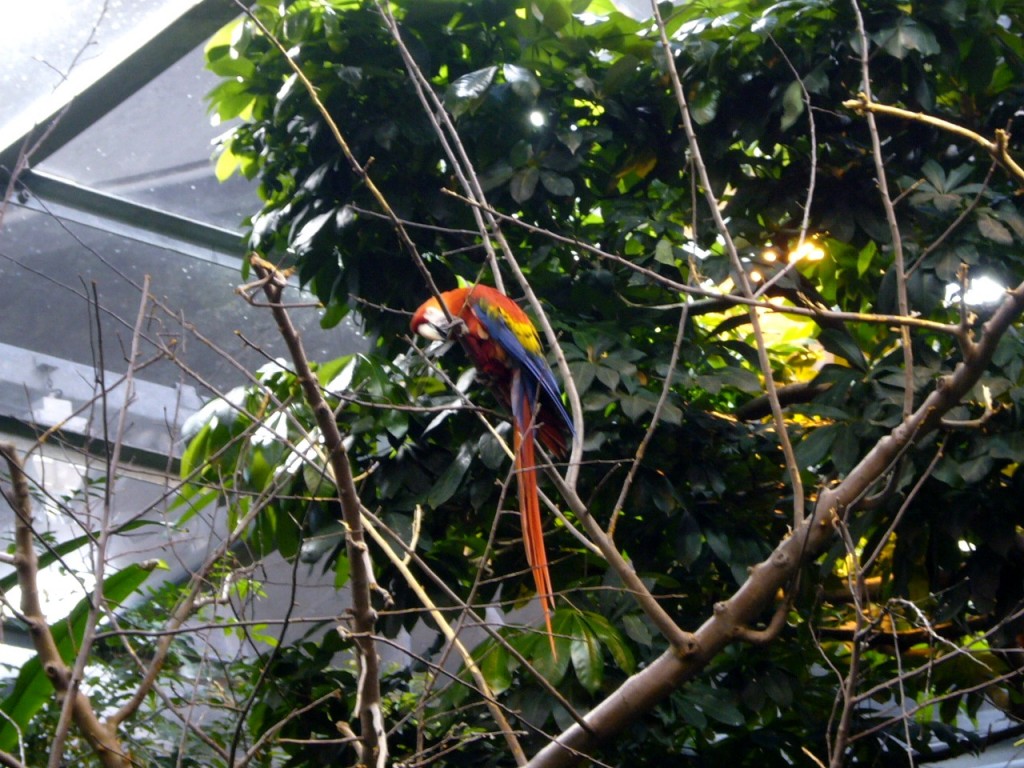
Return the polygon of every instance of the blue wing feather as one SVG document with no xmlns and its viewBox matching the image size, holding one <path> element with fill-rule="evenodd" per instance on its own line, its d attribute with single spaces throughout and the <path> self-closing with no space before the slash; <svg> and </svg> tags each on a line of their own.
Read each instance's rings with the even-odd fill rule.
<svg viewBox="0 0 1024 768">
<path fill-rule="evenodd" d="M 572 422 L 561 401 L 561 391 L 544 358 L 527 349 L 499 312 L 490 312 L 484 309 L 475 313 L 493 340 L 500 345 L 519 366 L 522 371 L 527 374 L 525 384 L 532 402 L 536 402 L 538 388 L 546 394 L 548 399 L 554 406 L 560 418 L 573 438 L 575 434 Z"/>
</svg>

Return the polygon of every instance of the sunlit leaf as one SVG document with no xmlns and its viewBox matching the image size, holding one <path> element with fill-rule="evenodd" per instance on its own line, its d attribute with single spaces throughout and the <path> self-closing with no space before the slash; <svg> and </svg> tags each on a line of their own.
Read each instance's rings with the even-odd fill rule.
<svg viewBox="0 0 1024 768">
<path fill-rule="evenodd" d="M 505 81 L 511 85 L 513 91 L 522 99 L 530 103 L 536 100 L 540 93 L 541 87 L 537 77 L 529 70 L 524 67 L 512 64 L 503 64 L 502 71 Z"/>
<path fill-rule="evenodd" d="M 453 81 L 446 91 L 445 98 L 445 106 L 457 117 L 472 109 L 485 93 L 492 83 L 497 72 L 497 66 L 490 66 L 466 74 Z"/>
<path fill-rule="evenodd" d="M 803 114 L 805 106 L 803 88 L 799 81 L 794 81 L 787 87 L 783 93 L 783 112 L 780 122 L 780 128 L 784 131 L 788 130 L 799 118 Z"/>
</svg>

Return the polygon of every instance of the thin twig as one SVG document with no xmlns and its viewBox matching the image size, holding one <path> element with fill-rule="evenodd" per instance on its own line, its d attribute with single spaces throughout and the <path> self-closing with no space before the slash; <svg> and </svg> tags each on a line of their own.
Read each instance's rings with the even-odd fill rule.
<svg viewBox="0 0 1024 768">
<path fill-rule="evenodd" d="M 684 304 L 680 313 L 676 336 L 670 355 L 667 371 L 658 400 L 652 413 L 649 425 L 637 448 L 616 502 L 606 530 L 609 539 L 614 540 L 616 524 L 622 513 L 627 497 L 645 454 L 647 447 L 653 438 L 661 419 L 661 415 L 671 392 L 673 379 L 684 339 L 688 316 L 688 305 Z"/>
<path fill-rule="evenodd" d="M 885 214 L 890 234 L 895 272 L 898 313 L 903 316 L 909 315 L 909 303 L 907 285 L 908 274 L 905 267 L 902 237 L 889 191 L 881 140 L 873 112 L 867 111 L 866 118 L 871 144 L 879 195 Z M 900 330 L 902 351 L 904 362 L 903 417 L 907 418 L 913 410 L 915 390 L 914 383 L 914 360 L 909 328 L 901 325 Z M 871 102 L 871 83 L 869 67 L 869 42 L 858 0 L 850 0 L 856 19 L 860 50 L 861 74 L 863 94 L 866 101 Z"/>
<path fill-rule="evenodd" d="M 687 140 L 693 166 L 697 170 L 708 206 L 717 230 L 723 241 L 733 269 L 735 281 L 742 295 L 750 300 L 754 298 L 753 291 L 721 209 L 720 202 L 714 192 L 709 173 L 704 162 L 689 109 L 688 102 L 672 52 L 673 48 L 657 0 L 651 0 L 651 6 L 663 49 L 666 53 L 665 60 Z M 777 394 L 773 371 L 757 310 L 751 307 L 748 311 L 755 341 L 759 365 L 763 376 L 765 389 L 771 405 L 772 416 L 780 446 L 782 450 L 793 493 L 793 512 L 794 528 L 803 522 L 805 511 L 804 490 L 799 468 L 788 429 Z"/>
</svg>

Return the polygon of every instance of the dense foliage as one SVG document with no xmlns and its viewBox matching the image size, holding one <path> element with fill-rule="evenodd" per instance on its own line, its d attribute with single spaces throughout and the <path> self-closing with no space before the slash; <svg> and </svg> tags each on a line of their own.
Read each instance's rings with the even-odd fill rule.
<svg viewBox="0 0 1024 768">
<path fill-rule="evenodd" d="M 583 401 L 587 437 L 580 486 L 598 519 L 609 521 L 625 474 L 669 375 L 669 397 L 617 523 L 616 540 L 684 627 L 698 625 L 785 533 L 792 503 L 774 430 L 767 422 L 736 420 L 763 390 L 747 316 L 712 300 L 693 305 L 675 369 L 668 370 L 682 297 L 674 283 L 726 288 L 733 270 L 696 179 L 656 29 L 601 2 L 492 2 L 393 3 L 404 44 L 451 114 L 492 207 L 536 228 L 503 225 L 518 263 L 550 314 Z M 514 523 L 505 517 L 488 540 L 508 462 L 470 411 L 416 412 L 407 406 L 456 404 L 458 399 L 408 347 L 405 316 L 428 292 L 412 261 L 278 50 L 247 21 L 210 44 L 209 65 L 227 79 L 212 95 L 220 117 L 245 116 L 220 161 L 260 180 L 265 206 L 252 220 L 252 248 L 290 264 L 327 306 L 326 324 L 356 310 L 375 342 L 372 354 L 322 368 L 324 384 L 345 368 L 341 418 L 355 461 L 370 473 L 361 491 L 394 527 L 408 531 L 417 505 L 427 508 L 417 551 L 444 581 L 468 593 L 482 567 L 497 579 L 480 588 L 484 601 L 526 594 Z M 863 87 L 854 6 L 829 2 L 760 3 L 743 1 L 662 8 L 707 168 L 746 268 L 766 278 L 798 243 L 810 183 L 809 238 L 825 255 L 779 281 L 769 294 L 800 306 L 895 314 L 898 308 L 892 238 L 879 200 L 867 123 L 840 105 Z M 983 380 L 997 411 L 982 427 L 934 434 L 905 455 L 878 496 L 849 522 L 857 553 L 871 554 L 938 449 L 938 462 L 901 515 L 898 531 L 869 572 L 874 632 L 865 686 L 936 656 L 922 621 L 953 641 L 998 626 L 978 647 L 1014 647 L 1021 601 L 1020 436 L 1022 343 L 1011 334 Z M 408 229 L 439 286 L 451 286 L 456 275 L 492 281 L 469 206 L 445 190 L 461 191 L 377 9 L 364 3 L 296 2 L 255 8 L 310 78 L 345 138 Z M 837 681 L 821 665 L 843 668 L 852 636 L 850 596 L 841 588 L 856 559 L 840 545 L 810 568 L 781 643 L 762 649 L 736 648 L 617 746 L 634 761 L 688 752 L 713 762 L 763 760 L 764 750 L 799 763 L 803 746 L 822 754 Z M 989 275 L 1004 286 L 1020 281 L 1023 226 L 1013 183 L 966 139 L 920 124 L 881 119 L 886 170 L 897 206 L 911 312 L 941 322 L 956 322 L 961 308 L 947 293 L 966 264 L 967 281 Z M 952 0 L 936 3 L 863 3 L 875 99 L 952 120 L 984 135 L 1015 124 L 1024 80 L 1023 5 L 1011 2 Z M 839 478 L 902 417 L 904 354 L 892 324 L 795 319 L 770 326 L 770 362 L 778 384 L 814 381 L 816 397 L 786 410 L 807 487 Z M 556 619 L 565 651 L 554 665 L 528 634 L 518 646 L 583 711 L 664 645 L 600 562 L 557 525 L 550 532 L 555 582 L 567 595 Z M 505 655 L 490 670 L 511 707 L 541 728 L 568 720 Z M 952 334 L 914 329 L 912 345 L 916 399 L 956 363 L 960 353 Z M 991 654 L 986 665 L 946 667 L 935 677 L 909 679 L 903 694 L 921 701 L 1004 674 L 1013 658 Z M 927 711 L 909 731 L 898 721 L 855 743 L 851 759 L 880 759 L 908 736 L 919 750 L 932 738 L 960 740 Z M 283 507 L 270 545 L 291 554 L 324 517 L 318 512 L 282 538 Z M 949 724 L 960 706 L 976 712 L 982 692 L 947 698 L 936 713 Z M 883 636 L 918 631 L 917 653 L 895 652 Z M 857 710 L 856 732 L 891 714 L 866 704 Z M 407 593 L 382 564 L 382 581 L 404 605 Z M 382 624 L 388 635 L 417 617 L 399 613 Z M 297 474 L 291 493 L 316 493 L 308 478 Z M 247 460 L 276 463 L 262 446 Z M 470 389 L 472 400 L 491 407 L 486 392 Z M 1003 684 L 1005 698 L 1018 702 L 1017 687 Z M 621 257 L 604 259 L 585 244 Z"/>
<path fill-rule="evenodd" d="M 793 528 L 794 495 L 778 433 L 765 402 L 765 379 L 748 313 L 732 300 L 742 282 L 696 171 L 667 64 L 670 55 L 680 73 L 704 166 L 747 277 L 774 303 L 805 310 L 800 316 L 762 312 L 771 376 L 784 394 L 784 415 L 810 508 L 818 489 L 838 482 L 901 421 L 913 407 L 963 360 L 963 334 L 980 329 L 992 306 L 959 301 L 983 277 L 1009 288 L 1024 280 L 1020 186 L 967 136 L 911 120 L 877 118 L 900 241 L 885 217 L 867 120 L 842 105 L 864 88 L 857 8 L 851 2 L 730 0 L 661 5 L 669 47 L 650 18 L 636 20 L 607 0 L 399 0 L 389 5 L 406 51 L 445 106 L 517 263 L 550 319 L 582 403 L 586 437 L 578 487 L 587 505 L 680 627 L 696 630 Z M 258 178 L 264 206 L 250 221 L 253 253 L 287 267 L 323 302 L 325 326 L 355 312 L 370 341 L 366 354 L 320 363 L 315 371 L 336 410 L 363 504 L 415 548 L 421 582 L 442 608 L 466 599 L 508 622 L 474 651 L 488 681 L 524 731 L 528 754 L 573 722 L 566 705 L 585 713 L 664 651 L 667 643 L 605 562 L 556 521 L 546 535 L 558 597 L 556 658 L 522 609 L 533 595 L 510 502 L 510 461 L 465 395 L 507 436 L 498 403 L 472 380 L 458 350 L 436 362 L 410 345 L 408 314 L 430 294 L 417 259 L 443 290 L 461 278 L 502 283 L 515 298 L 523 293 L 509 261 L 491 262 L 467 195 L 379 6 L 360 0 L 262 1 L 208 44 L 208 65 L 224 79 L 209 98 L 220 119 L 244 118 L 221 149 L 217 173 Z M 914 441 L 842 523 L 833 548 L 804 566 L 778 640 L 762 645 L 734 644 L 598 755 L 606 764 L 661 765 L 670 755 L 693 765 L 808 764 L 829 754 L 854 656 L 854 682 L 846 761 L 858 765 L 906 764 L 906 751 L 941 757 L 978 746 L 968 720 L 984 705 L 1024 714 L 1019 676 L 1024 603 L 1021 404 L 1024 399 L 1024 345 L 1016 327 L 1004 337 L 980 384 L 943 429 Z M 220 408 L 191 441 L 181 468 L 190 505 L 226 501 L 231 527 L 268 494 L 247 535 L 250 552 L 333 568 L 340 588 L 350 577 L 337 505 L 310 433 L 314 419 L 293 374 L 271 365 L 235 410 Z M 1015 0 L 869 1 L 861 3 L 874 100 L 947 119 L 986 138 L 1019 127 L 1024 90 L 1024 3 Z M 457 762 L 508 763 L 472 691 L 433 673 L 440 640 L 383 681 L 395 760 L 452 748 Z M 348 754 L 345 744 L 311 748 L 304 740 L 337 738 L 336 722 L 352 717 L 352 670 L 333 653 L 350 645 L 331 633 L 325 646 L 311 640 L 272 651 L 270 673 L 249 670 L 254 692 L 269 675 L 275 684 L 246 714 L 253 737 L 335 685 L 345 692 L 317 715 L 289 721 L 279 753 L 288 765 L 334 764 Z M 424 613 L 402 574 L 371 548 L 378 581 L 395 602 L 381 605 L 379 631 L 390 643 L 421 627 Z M 262 25 L 271 31 L 309 80 L 372 184 L 346 158 L 311 96 Z M 906 343 L 896 322 L 835 313 L 897 314 L 918 317 Z M 414 250 L 398 237 L 374 190 L 405 225 Z M 788 254 L 813 255 L 788 269 Z"/>
</svg>

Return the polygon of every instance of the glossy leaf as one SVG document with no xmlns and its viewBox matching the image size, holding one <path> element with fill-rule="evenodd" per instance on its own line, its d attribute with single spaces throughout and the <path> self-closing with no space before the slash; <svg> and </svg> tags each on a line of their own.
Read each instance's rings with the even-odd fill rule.
<svg viewBox="0 0 1024 768">
<path fill-rule="evenodd" d="M 498 70 L 497 66 L 490 66 L 461 76 L 451 83 L 445 95 L 445 102 L 448 109 L 457 117 L 472 109 L 481 99 L 491 85 Z"/>
</svg>

